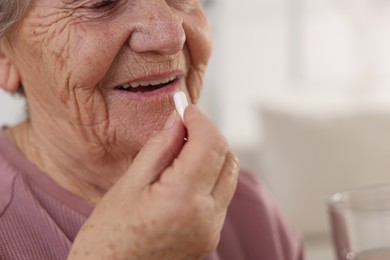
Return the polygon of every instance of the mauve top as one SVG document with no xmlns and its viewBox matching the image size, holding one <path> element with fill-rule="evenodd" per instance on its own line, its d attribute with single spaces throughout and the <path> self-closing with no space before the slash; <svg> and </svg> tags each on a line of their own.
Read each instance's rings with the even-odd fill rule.
<svg viewBox="0 0 390 260">
<path fill-rule="evenodd" d="M 66 259 L 71 246 L 79 230 L 94 208 L 91 204 L 68 192 L 59 186 L 49 177 L 28 161 L 6 137 L 0 129 L 0 260 L 17 259 L 42 260 L 49 259 Z M 230 206 L 217 250 L 207 257 L 207 260 L 303 260 L 303 253 L 301 239 L 284 222 L 267 193 L 256 181 L 253 175 L 246 172 L 240 172 L 238 187 Z"/>
</svg>

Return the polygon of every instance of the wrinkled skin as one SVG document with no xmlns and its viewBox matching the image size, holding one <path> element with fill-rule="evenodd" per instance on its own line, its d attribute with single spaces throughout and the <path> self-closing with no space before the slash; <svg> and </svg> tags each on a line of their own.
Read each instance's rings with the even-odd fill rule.
<svg viewBox="0 0 390 260">
<path fill-rule="evenodd" d="M 198 259 L 213 250 L 217 244 L 227 208 L 235 189 L 238 167 L 237 161 L 219 130 L 193 105 L 186 110 L 184 125 L 173 112 L 172 93 L 178 89 L 185 91 L 192 103 L 196 103 L 202 87 L 203 76 L 211 51 L 209 27 L 199 0 L 33 0 L 32 5 L 19 24 L 1 40 L 0 71 L 0 86 L 11 92 L 17 90 L 20 81 L 24 87 L 29 106 L 29 120 L 6 131 L 9 137 L 30 160 L 67 190 L 97 205 L 95 210 L 78 235 L 71 251 L 69 259 Z M 161 80 L 173 76 L 175 81 L 156 91 L 144 93 L 130 93 L 117 88 L 124 84 L 145 81 Z M 184 143 L 185 127 L 188 133 L 188 141 Z M 166 127 L 162 129 L 170 114 Z"/>
</svg>

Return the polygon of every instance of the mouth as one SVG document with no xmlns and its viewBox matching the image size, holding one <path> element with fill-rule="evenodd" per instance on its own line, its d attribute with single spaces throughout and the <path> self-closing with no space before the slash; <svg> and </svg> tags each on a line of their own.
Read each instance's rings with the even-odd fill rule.
<svg viewBox="0 0 390 260">
<path fill-rule="evenodd" d="M 120 85 L 115 87 L 116 90 L 129 92 L 136 93 L 143 93 L 156 91 L 166 87 L 174 83 L 179 80 L 179 76 L 170 76 L 172 77 L 167 77 L 154 80 L 149 80 L 135 81 L 123 84 Z"/>
</svg>

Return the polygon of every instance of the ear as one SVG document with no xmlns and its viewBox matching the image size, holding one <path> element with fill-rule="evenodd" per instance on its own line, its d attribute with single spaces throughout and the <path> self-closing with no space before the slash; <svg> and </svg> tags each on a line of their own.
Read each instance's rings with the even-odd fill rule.
<svg viewBox="0 0 390 260">
<path fill-rule="evenodd" d="M 20 82 L 20 76 L 18 71 L 16 67 L 7 56 L 7 54 L 2 50 L 3 45 L 0 45 L 0 88 L 5 90 L 6 91 L 11 92 L 15 92 L 18 90 Z"/>
</svg>

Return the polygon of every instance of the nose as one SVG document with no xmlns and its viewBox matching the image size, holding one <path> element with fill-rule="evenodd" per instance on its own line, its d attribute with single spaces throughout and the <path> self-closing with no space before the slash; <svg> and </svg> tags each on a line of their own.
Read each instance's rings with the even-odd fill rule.
<svg viewBox="0 0 390 260">
<path fill-rule="evenodd" d="M 159 3 L 147 11 L 132 33 L 129 39 L 129 45 L 132 50 L 136 52 L 154 52 L 165 55 L 172 55 L 177 53 L 182 50 L 183 47 L 186 40 L 186 37 L 183 26 L 183 19 L 175 14 L 165 2 L 163 3 Z"/>
</svg>

